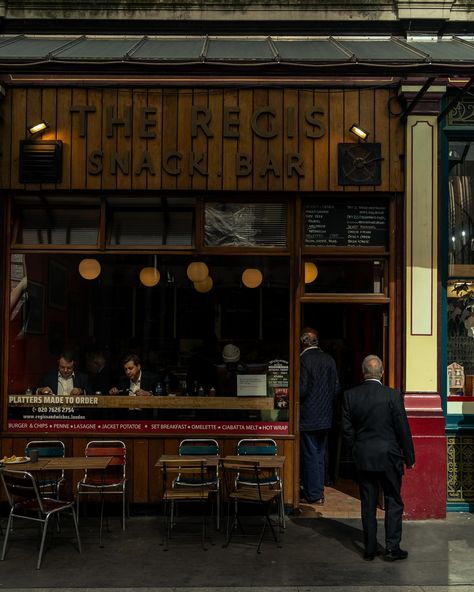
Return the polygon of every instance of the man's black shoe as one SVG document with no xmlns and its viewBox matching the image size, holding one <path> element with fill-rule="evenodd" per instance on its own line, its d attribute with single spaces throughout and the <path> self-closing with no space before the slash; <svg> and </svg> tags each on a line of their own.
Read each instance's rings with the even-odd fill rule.
<svg viewBox="0 0 474 592">
<path fill-rule="evenodd" d="M 403 560 L 407 558 L 408 556 L 408 552 L 399 548 L 399 549 L 388 550 L 385 552 L 384 559 L 386 561 L 390 561 Z"/>
<path fill-rule="evenodd" d="M 380 556 L 381 554 L 382 553 L 378 550 L 374 553 L 370 553 L 364 552 L 363 559 L 366 561 L 373 561 L 376 556 Z"/>
</svg>

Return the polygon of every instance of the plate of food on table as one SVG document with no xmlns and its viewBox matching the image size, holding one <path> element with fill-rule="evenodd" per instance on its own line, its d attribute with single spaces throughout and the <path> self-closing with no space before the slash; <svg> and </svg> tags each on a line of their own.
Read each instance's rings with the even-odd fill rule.
<svg viewBox="0 0 474 592">
<path fill-rule="evenodd" d="M 18 464 L 25 463 L 30 461 L 30 458 L 27 456 L 15 456 L 17 455 L 8 456 L 4 455 L 2 459 L 0 459 L 0 463 L 5 465 L 14 464 Z"/>
</svg>

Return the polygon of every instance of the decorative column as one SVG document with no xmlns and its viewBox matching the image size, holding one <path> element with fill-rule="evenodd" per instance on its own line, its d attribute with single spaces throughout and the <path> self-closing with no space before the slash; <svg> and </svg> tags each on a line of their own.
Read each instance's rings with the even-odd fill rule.
<svg viewBox="0 0 474 592">
<path fill-rule="evenodd" d="M 439 320 L 440 300 L 438 262 L 439 258 L 438 189 L 438 128 L 437 117 L 445 87 L 432 85 L 422 94 L 419 86 L 402 86 L 402 92 L 407 101 L 409 113 L 406 119 L 405 241 L 405 325 L 403 354 L 405 403 L 414 439 L 416 455 L 416 469 L 407 472 L 404 482 L 405 513 L 408 517 L 421 519 L 446 517 L 446 447 L 445 424 L 440 395 L 440 324 Z"/>
</svg>

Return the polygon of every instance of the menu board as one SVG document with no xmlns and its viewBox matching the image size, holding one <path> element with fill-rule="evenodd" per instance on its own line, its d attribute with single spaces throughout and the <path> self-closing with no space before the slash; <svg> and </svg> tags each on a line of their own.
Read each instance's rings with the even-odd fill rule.
<svg viewBox="0 0 474 592">
<path fill-rule="evenodd" d="M 335 201 L 330 203 L 307 204 L 305 208 L 305 246 L 338 247 L 366 247 L 377 246 L 386 247 L 388 236 L 388 210 L 387 205 L 374 202 Z"/>
</svg>

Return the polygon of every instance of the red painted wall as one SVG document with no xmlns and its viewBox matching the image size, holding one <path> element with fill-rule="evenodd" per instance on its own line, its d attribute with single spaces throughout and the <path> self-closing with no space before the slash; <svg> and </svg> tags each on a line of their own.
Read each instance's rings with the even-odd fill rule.
<svg viewBox="0 0 474 592">
<path fill-rule="evenodd" d="M 416 461 L 414 469 L 406 471 L 403 483 L 402 493 L 405 505 L 405 517 L 409 519 L 433 519 L 446 517 L 446 504 L 447 454 L 445 428 L 445 422 L 439 395 L 426 394 L 414 395 L 408 393 L 405 397 L 405 406 L 407 410 L 415 448 Z"/>
</svg>

